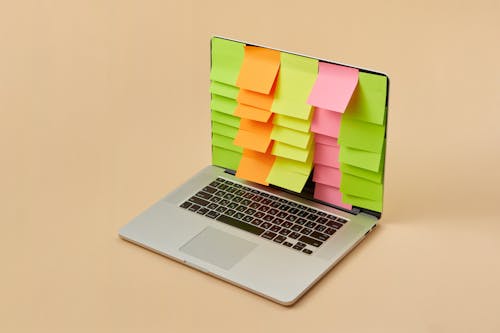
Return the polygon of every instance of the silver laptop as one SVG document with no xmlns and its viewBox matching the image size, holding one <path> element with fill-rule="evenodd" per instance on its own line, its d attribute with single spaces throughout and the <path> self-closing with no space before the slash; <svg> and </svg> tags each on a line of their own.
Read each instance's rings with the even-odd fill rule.
<svg viewBox="0 0 500 333">
<path fill-rule="evenodd" d="M 374 229 L 381 216 L 382 205 L 389 80 L 383 73 L 255 44 L 214 36 L 211 40 L 211 82 L 212 102 L 216 100 L 226 102 L 219 110 L 216 103 L 211 103 L 213 140 L 212 144 L 213 162 L 132 220 L 119 231 L 119 236 L 126 240 L 281 304 L 290 305 L 296 301 Z M 238 86 L 226 76 L 234 66 L 260 65 L 259 61 L 252 61 L 251 57 L 262 56 L 271 61 L 277 52 L 281 56 L 271 94 L 277 99 L 287 95 L 285 80 L 294 78 L 287 72 L 296 62 L 283 62 L 284 56 L 319 64 L 312 90 L 322 77 L 323 83 L 334 82 L 354 87 L 346 109 L 335 114 L 340 120 L 340 134 L 332 134 L 332 139 L 307 127 L 312 134 L 310 173 L 305 176 L 299 192 L 292 172 L 280 181 L 256 182 L 240 176 L 238 162 L 245 153 L 243 149 L 231 146 L 238 131 L 238 117 L 227 112 L 226 106 L 233 107 L 238 104 Z M 335 70 L 354 70 L 359 76 L 355 84 L 342 82 L 343 76 L 335 77 Z M 316 128 L 322 127 L 328 120 L 314 118 L 319 107 L 312 105 L 310 117 L 299 121 L 315 123 Z M 337 167 L 326 165 L 316 158 L 320 153 L 325 160 L 339 161 Z M 276 151 L 276 161 L 288 162 L 288 156 Z M 340 184 L 332 175 L 328 171 L 340 173 Z M 324 147 L 325 142 L 337 142 L 337 146 Z M 328 151 L 340 151 L 338 156 L 328 155 Z M 228 122 L 219 123 L 221 113 Z M 213 71 L 222 69 L 223 74 L 219 76 Z M 361 132 L 351 136 L 350 129 Z M 274 150 L 270 149 L 264 154 L 273 155 Z M 373 144 L 374 140 L 382 142 L 382 146 Z M 276 123 L 271 116 L 267 123 Z M 215 131 L 220 127 L 224 128 L 222 132 Z"/>
</svg>

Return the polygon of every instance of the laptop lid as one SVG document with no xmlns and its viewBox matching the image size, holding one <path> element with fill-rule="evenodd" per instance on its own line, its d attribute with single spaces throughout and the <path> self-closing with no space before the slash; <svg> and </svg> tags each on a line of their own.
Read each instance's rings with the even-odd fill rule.
<svg viewBox="0 0 500 333">
<path fill-rule="evenodd" d="M 210 77 L 212 136 L 212 164 L 224 168 L 227 172 L 242 178 L 275 188 L 355 214 L 362 212 L 381 218 L 383 204 L 389 82 L 387 74 L 358 67 L 245 42 L 216 36 L 211 39 L 211 66 Z"/>
</svg>

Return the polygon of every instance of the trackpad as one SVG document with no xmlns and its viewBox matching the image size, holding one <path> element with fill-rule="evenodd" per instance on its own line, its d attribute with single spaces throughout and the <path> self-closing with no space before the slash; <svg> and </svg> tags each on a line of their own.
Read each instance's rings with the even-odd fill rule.
<svg viewBox="0 0 500 333">
<path fill-rule="evenodd" d="M 252 251 L 257 245 L 257 244 L 210 227 L 207 227 L 200 233 L 194 237 L 180 248 L 180 251 L 188 254 L 227 270 L 234 266 L 238 262 Z"/>
</svg>

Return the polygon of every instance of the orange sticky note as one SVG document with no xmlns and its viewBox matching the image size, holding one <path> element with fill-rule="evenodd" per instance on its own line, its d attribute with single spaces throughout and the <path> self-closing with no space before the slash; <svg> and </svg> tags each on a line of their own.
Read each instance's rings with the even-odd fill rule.
<svg viewBox="0 0 500 333">
<path fill-rule="evenodd" d="M 244 58 L 236 84 L 240 88 L 249 90 L 264 94 L 269 94 L 274 83 L 280 66 L 280 51 L 254 46 L 245 46 Z"/>
<path fill-rule="evenodd" d="M 274 94 L 277 80 L 276 79 L 273 85 L 269 94 L 264 94 L 245 89 L 240 89 L 236 99 L 239 103 L 248 105 L 256 107 L 262 109 L 270 110 L 272 106 L 274 98 Z"/>
<path fill-rule="evenodd" d="M 253 120 L 261 122 L 265 122 L 264 123 L 268 121 L 272 114 L 270 111 L 243 104 L 238 104 L 234 112 L 234 115 L 239 117 L 242 118 Z"/>
<path fill-rule="evenodd" d="M 270 154 L 270 150 L 269 147 L 266 153 L 262 153 L 247 149 L 243 149 L 243 154 L 238 167 L 236 174 L 237 177 L 252 181 L 264 185 L 270 185 L 266 180 L 274 163 L 276 157 Z"/>
<path fill-rule="evenodd" d="M 238 132 L 234 140 L 234 144 L 241 147 L 254 150 L 263 153 L 267 151 L 269 146 L 271 142 L 271 138 L 270 138 L 273 127 L 272 121 L 272 117 L 270 117 L 268 122 L 265 123 L 247 119 L 242 118 L 240 122 L 240 127 Z"/>
</svg>

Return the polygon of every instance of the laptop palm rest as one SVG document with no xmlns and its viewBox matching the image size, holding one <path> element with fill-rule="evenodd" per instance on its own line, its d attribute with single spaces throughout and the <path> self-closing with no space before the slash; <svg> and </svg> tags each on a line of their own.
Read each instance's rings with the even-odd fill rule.
<svg viewBox="0 0 500 333">
<path fill-rule="evenodd" d="M 195 236 L 181 247 L 180 251 L 224 269 L 228 270 L 252 251 L 257 245 L 254 243 L 211 227 L 207 227 L 201 232 Z"/>
</svg>

